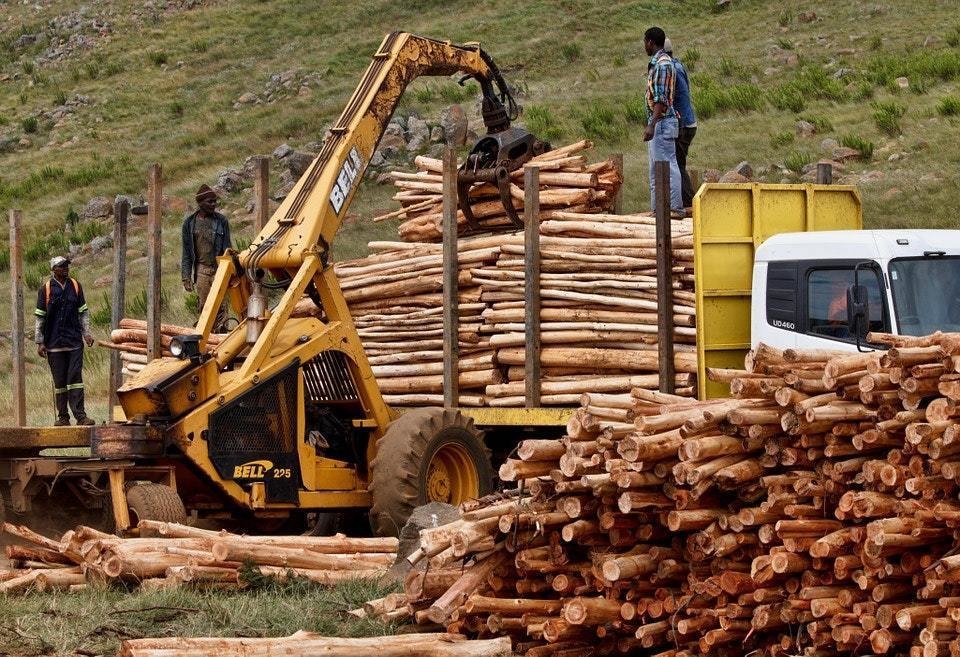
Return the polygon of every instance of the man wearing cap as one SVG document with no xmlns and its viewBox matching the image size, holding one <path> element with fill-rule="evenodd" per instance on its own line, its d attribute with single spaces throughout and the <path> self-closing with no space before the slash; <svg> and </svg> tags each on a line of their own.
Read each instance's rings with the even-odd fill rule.
<svg viewBox="0 0 960 657">
<path fill-rule="evenodd" d="M 651 58 L 648 70 L 646 93 L 647 115 L 647 124 L 644 131 L 644 140 L 649 142 L 648 147 L 651 207 L 655 209 L 656 205 L 655 162 L 665 161 L 669 164 L 670 194 L 670 208 L 675 211 L 682 212 L 681 178 L 676 156 L 676 141 L 679 130 L 679 122 L 674 103 L 676 74 L 672 58 L 663 50 L 666 38 L 664 31 L 658 27 L 651 27 L 644 33 L 644 45 L 646 52 Z"/>
<path fill-rule="evenodd" d="M 689 81 L 687 72 L 680 60 L 673 56 L 673 47 L 670 38 L 665 38 L 664 51 L 673 58 L 674 67 L 676 75 L 674 105 L 679 115 L 679 130 L 676 142 L 676 157 L 681 177 L 682 197 L 682 203 L 685 208 L 690 207 L 695 192 L 686 165 L 689 149 L 697 130 L 697 122 L 691 98 Z"/>
<path fill-rule="evenodd" d="M 188 292 L 196 289 L 200 309 L 204 306 L 211 287 L 217 266 L 216 258 L 232 246 L 228 221 L 224 215 L 216 211 L 218 197 L 212 188 L 204 183 L 196 193 L 197 210 L 185 216 L 182 227 L 182 244 L 181 275 L 184 289 Z M 215 321 L 214 330 L 222 329 L 226 316 L 225 307 L 221 304 Z"/>
<path fill-rule="evenodd" d="M 84 387 L 82 379 L 84 341 L 88 347 L 93 345 L 94 339 L 90 329 L 89 312 L 80 283 L 69 276 L 69 259 L 63 256 L 56 256 L 49 261 L 52 275 L 39 290 L 35 314 L 35 339 L 39 356 L 48 360 L 54 383 L 55 404 L 57 413 L 56 426 L 69 425 L 68 404 L 78 425 L 94 425 L 95 421 L 87 416 L 84 407 Z"/>
</svg>

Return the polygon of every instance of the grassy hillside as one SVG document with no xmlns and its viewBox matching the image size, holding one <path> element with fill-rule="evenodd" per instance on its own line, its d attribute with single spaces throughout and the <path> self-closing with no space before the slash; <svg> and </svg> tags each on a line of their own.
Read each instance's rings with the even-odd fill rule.
<svg viewBox="0 0 960 657">
<path fill-rule="evenodd" d="M 283 141 L 295 146 L 317 141 L 341 110 L 384 34 L 397 28 L 456 41 L 481 41 L 518 90 L 528 127 L 557 144 L 587 136 L 596 141 L 598 154 L 624 152 L 626 167 L 625 208 L 647 208 L 646 150 L 641 138 L 642 92 L 647 59 L 642 51 L 642 33 L 649 24 L 663 25 L 689 69 L 701 123 L 689 157 L 691 168 L 725 170 L 747 159 L 761 180 L 800 180 L 804 166 L 832 153 L 824 138 L 856 147 L 863 157 L 846 163 L 838 180 L 861 185 L 868 226 L 953 226 L 960 207 L 960 184 L 953 174 L 960 162 L 960 25 L 952 0 L 927 0 L 903 3 L 809 1 L 801 4 L 738 0 L 718 11 L 713 0 L 494 2 L 455 6 L 433 0 L 328 2 L 157 0 L 92 2 L 0 3 L 8 19 L 0 24 L 0 210 L 22 208 L 28 228 L 28 283 L 41 280 L 47 256 L 108 230 L 76 216 L 91 196 L 142 195 L 149 163 L 162 162 L 171 207 L 164 217 L 168 250 L 163 265 L 168 302 L 164 317 L 176 321 L 190 317 L 190 296 L 179 292 L 177 229 L 183 208 L 201 182 L 212 183 L 223 168 L 240 166 L 248 155 L 269 153 Z M 335 247 L 337 257 L 359 256 L 367 239 L 392 235 L 395 226 L 368 222 L 378 210 L 391 209 L 390 189 L 367 178 Z M 435 119 L 450 101 L 460 101 L 475 117 L 474 99 L 448 79 L 416 81 L 398 111 Z M 76 258 L 75 274 L 85 283 L 94 313 L 106 318 L 111 249 Z M 35 421 L 49 420 L 49 380 L 44 363 L 32 362 L 30 378 Z M 274 75 L 288 71 L 308 84 L 278 93 L 274 102 L 236 105 L 245 92 L 264 98 Z M 106 358 L 93 350 L 85 373 L 93 398 L 103 397 Z M 239 237 L 253 237 L 243 210 L 249 191 L 226 200 Z M 6 287 L 6 231 L 0 231 L 0 284 Z M 144 242 L 136 228 L 131 236 L 130 258 L 143 257 Z M 817 134 L 799 137 L 795 126 L 802 119 L 816 127 Z M 132 265 L 132 297 L 142 282 L 142 266 Z M 0 357 L 7 357 L 10 344 L 0 339 Z M 8 329 L 7 313 L 0 313 L 0 332 Z M 8 405 L 0 392 L 0 423 Z M 2 373 L 0 390 L 10 389 Z"/>
</svg>

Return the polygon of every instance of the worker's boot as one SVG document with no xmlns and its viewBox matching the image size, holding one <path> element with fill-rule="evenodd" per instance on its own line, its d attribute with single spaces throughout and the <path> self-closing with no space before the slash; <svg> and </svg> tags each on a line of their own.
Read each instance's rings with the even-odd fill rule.
<svg viewBox="0 0 960 657">
<path fill-rule="evenodd" d="M 86 415 L 84 407 L 84 390 L 81 388 L 75 388 L 68 391 L 70 407 L 76 420 L 77 425 L 87 426 L 94 425 L 95 421 Z"/>
<path fill-rule="evenodd" d="M 61 392 L 55 392 L 55 403 L 57 415 L 57 418 L 54 424 L 56 426 L 68 426 L 70 423 L 68 408 L 68 392 L 65 390 Z"/>
</svg>

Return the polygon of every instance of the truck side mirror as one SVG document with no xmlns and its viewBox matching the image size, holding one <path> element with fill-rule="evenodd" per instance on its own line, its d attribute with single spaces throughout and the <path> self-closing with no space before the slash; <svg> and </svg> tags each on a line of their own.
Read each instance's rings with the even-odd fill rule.
<svg viewBox="0 0 960 657">
<path fill-rule="evenodd" d="M 869 327 L 869 308 L 868 291 L 866 286 L 853 284 L 847 288 L 847 323 L 851 335 L 861 340 L 865 340 Z"/>
</svg>

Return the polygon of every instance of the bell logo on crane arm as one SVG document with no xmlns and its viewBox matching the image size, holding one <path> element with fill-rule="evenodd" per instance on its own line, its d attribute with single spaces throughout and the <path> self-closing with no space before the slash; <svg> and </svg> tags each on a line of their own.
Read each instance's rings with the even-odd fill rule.
<svg viewBox="0 0 960 657">
<path fill-rule="evenodd" d="M 343 207 L 347 198 L 358 180 L 360 172 L 363 166 L 363 161 L 355 145 L 351 149 L 347 157 L 341 167 L 336 180 L 330 193 L 329 199 L 331 206 L 338 215 Z"/>
</svg>

